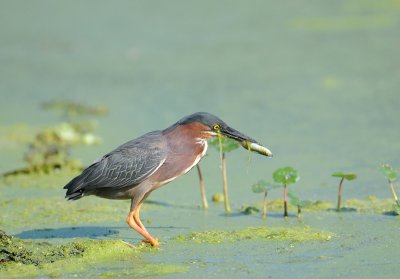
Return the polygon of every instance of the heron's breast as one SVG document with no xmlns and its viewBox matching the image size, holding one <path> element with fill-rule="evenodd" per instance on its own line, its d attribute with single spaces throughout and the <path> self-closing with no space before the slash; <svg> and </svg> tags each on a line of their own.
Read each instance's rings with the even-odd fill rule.
<svg viewBox="0 0 400 279">
<path fill-rule="evenodd" d="M 186 129 L 180 131 L 176 131 L 180 128 L 175 129 L 175 134 L 176 135 L 167 135 L 168 150 L 166 159 L 164 163 L 150 178 L 156 187 L 161 186 L 190 171 L 203 157 L 206 153 L 208 145 L 206 139 L 203 138 L 200 133 L 196 134 L 192 133 Z"/>
</svg>

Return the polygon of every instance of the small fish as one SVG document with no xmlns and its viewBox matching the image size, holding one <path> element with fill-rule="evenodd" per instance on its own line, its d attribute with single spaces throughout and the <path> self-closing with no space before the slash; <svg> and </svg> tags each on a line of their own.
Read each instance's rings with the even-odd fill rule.
<svg viewBox="0 0 400 279">
<path fill-rule="evenodd" d="M 273 155 L 271 151 L 265 147 L 260 145 L 257 143 L 246 141 L 245 141 L 241 143 L 243 147 L 251 151 L 257 152 L 258 153 L 262 155 L 264 155 L 268 157 L 273 157 Z"/>
</svg>

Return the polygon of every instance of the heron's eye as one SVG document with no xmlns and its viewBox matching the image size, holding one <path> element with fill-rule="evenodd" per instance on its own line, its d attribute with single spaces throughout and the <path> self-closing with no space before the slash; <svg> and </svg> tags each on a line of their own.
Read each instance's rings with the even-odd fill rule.
<svg viewBox="0 0 400 279">
<path fill-rule="evenodd" d="M 218 124 L 215 124 L 213 127 L 214 130 L 217 131 L 221 128 L 220 127 Z"/>
</svg>

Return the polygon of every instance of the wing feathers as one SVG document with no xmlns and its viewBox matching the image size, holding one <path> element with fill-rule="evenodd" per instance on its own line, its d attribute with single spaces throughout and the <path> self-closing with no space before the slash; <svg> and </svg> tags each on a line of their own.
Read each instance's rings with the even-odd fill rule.
<svg viewBox="0 0 400 279">
<path fill-rule="evenodd" d="M 125 144 L 104 156 L 98 161 L 87 168 L 78 176 L 69 182 L 64 188 L 67 189 L 66 197 L 70 199 L 76 199 L 81 197 L 84 192 L 94 190 L 105 188 L 114 188 L 118 189 L 129 186 L 134 186 L 142 182 L 157 170 L 165 162 L 166 155 L 162 148 L 163 144 L 162 137 L 159 133 L 153 132 Z"/>
</svg>

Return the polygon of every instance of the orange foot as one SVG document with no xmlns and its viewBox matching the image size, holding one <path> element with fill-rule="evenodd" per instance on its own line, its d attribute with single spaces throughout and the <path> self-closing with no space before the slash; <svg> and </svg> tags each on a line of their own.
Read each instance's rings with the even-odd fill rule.
<svg viewBox="0 0 400 279">
<path fill-rule="evenodd" d="M 156 247 L 160 246 L 159 245 L 158 239 L 157 238 L 153 238 L 150 240 L 146 239 L 142 240 L 142 242 L 151 244 L 151 246 Z"/>
<path fill-rule="evenodd" d="M 127 221 L 128 225 L 139 233 L 146 239 L 145 241 L 149 243 L 154 247 L 160 246 L 158 240 L 154 238 L 149 234 L 144 226 L 140 220 L 139 215 L 140 206 L 135 210 L 130 212 L 127 218 Z"/>
</svg>

